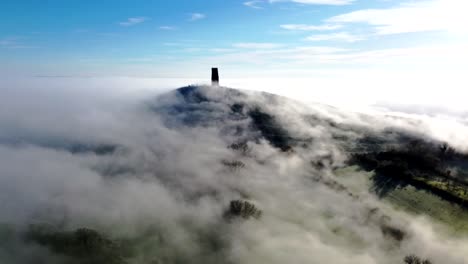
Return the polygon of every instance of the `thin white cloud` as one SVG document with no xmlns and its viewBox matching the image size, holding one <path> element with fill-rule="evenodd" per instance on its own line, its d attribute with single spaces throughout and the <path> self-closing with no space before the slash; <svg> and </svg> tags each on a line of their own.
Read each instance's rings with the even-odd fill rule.
<svg viewBox="0 0 468 264">
<path fill-rule="evenodd" d="M 162 44 L 165 46 L 180 46 L 183 44 L 180 43 L 170 42 L 166 42 Z"/>
<path fill-rule="evenodd" d="M 214 48 L 209 50 L 212 52 L 217 53 L 229 53 L 237 50 L 230 48 Z"/>
<path fill-rule="evenodd" d="M 276 74 L 265 73 L 267 77 L 288 76 L 287 72 L 301 76 L 307 76 L 307 71 L 318 70 L 329 71 L 330 67 L 347 71 L 358 69 L 373 69 L 383 71 L 390 75 L 396 72 L 401 72 L 418 74 L 419 77 L 413 79 L 423 78 L 424 74 L 440 71 L 442 75 L 450 76 L 454 75 L 461 76 L 453 79 L 445 78 L 452 84 L 461 87 L 460 83 L 466 84 L 466 80 L 461 78 L 463 69 L 467 68 L 468 56 L 466 43 L 462 45 L 434 45 L 429 43 L 425 46 L 402 47 L 398 48 L 384 47 L 375 49 L 355 48 L 344 48 L 340 46 L 327 46 L 331 42 L 319 42 L 325 44 L 316 46 L 314 42 L 310 42 L 314 44 L 308 46 L 294 47 L 286 46 L 278 48 L 263 49 L 259 48 L 253 49 L 219 50 L 220 52 L 200 57 L 194 65 L 203 64 L 211 65 L 212 64 L 229 66 L 237 64 L 242 65 L 239 71 L 244 74 L 246 73 L 245 65 L 257 65 L 254 67 L 263 69 L 252 71 L 257 74 L 263 70 L 277 70 Z"/>
<path fill-rule="evenodd" d="M 255 0 L 257 1 L 249 1 L 242 3 L 246 6 L 254 9 L 263 9 L 262 7 L 257 4 L 261 4 L 263 2 L 261 1 Z"/>
<path fill-rule="evenodd" d="M 92 31 L 88 29 L 87 29 L 80 28 L 73 31 L 75 33 L 88 33 Z"/>
<path fill-rule="evenodd" d="M 336 24 L 329 24 L 317 25 L 297 24 L 285 24 L 279 26 L 283 29 L 295 31 L 323 31 L 334 30 L 342 28 L 342 25 Z"/>
<path fill-rule="evenodd" d="M 160 30 L 164 30 L 168 31 L 178 29 L 176 27 L 172 26 L 160 26 L 159 28 Z"/>
<path fill-rule="evenodd" d="M 283 2 L 290 2 L 303 4 L 318 5 L 347 5 L 352 3 L 356 0 L 269 0 L 270 3 Z"/>
<path fill-rule="evenodd" d="M 97 33 L 98 36 L 107 37 L 114 37 L 121 36 L 121 34 L 110 32 L 105 32 L 101 33 Z"/>
<path fill-rule="evenodd" d="M 364 40 L 365 40 L 365 37 L 359 35 L 355 35 L 347 32 L 336 32 L 338 33 L 323 34 L 313 35 L 306 38 L 306 40 L 311 41 L 335 41 L 354 42 Z"/>
<path fill-rule="evenodd" d="M 189 48 L 185 48 L 180 51 L 191 53 L 199 52 L 202 51 L 202 48 L 194 47 L 187 47 Z"/>
<path fill-rule="evenodd" d="M 139 58 L 141 57 L 138 57 L 134 58 L 127 58 L 126 61 L 137 63 L 143 63 L 152 62 L 156 60 L 153 58 L 143 57 Z"/>
<path fill-rule="evenodd" d="M 315 68 L 315 66 L 322 67 L 326 64 L 342 64 L 342 61 L 336 63 L 335 61 L 351 50 L 339 47 L 325 46 L 311 46 L 291 47 L 269 48 L 263 48 L 258 44 L 256 48 L 232 50 L 227 50 L 213 54 L 197 61 L 198 63 L 224 65 L 232 65 L 237 63 L 257 65 L 262 65 L 262 68 L 266 68 L 287 69 L 291 66 L 298 67 L 309 67 L 312 63 Z M 240 45 L 243 47 L 251 47 L 254 45 Z"/>
<path fill-rule="evenodd" d="M 235 48 L 254 49 L 273 49 L 278 48 L 282 46 L 281 44 L 273 43 L 265 43 L 251 42 L 249 43 L 236 43 L 232 45 Z"/>
<path fill-rule="evenodd" d="M 193 13 L 189 15 L 191 16 L 190 17 L 189 21 L 196 21 L 206 18 L 206 15 L 201 13 Z"/>
<path fill-rule="evenodd" d="M 468 16 L 465 13 L 467 2 L 460 0 L 432 0 L 430 1 L 408 2 L 392 8 L 384 9 L 364 9 L 332 17 L 325 21 L 329 23 L 363 23 L 373 27 L 376 34 L 383 35 L 420 32 L 439 31 L 445 31 L 459 33 L 467 33 Z"/>
<path fill-rule="evenodd" d="M 139 24 L 144 22 L 150 19 L 146 17 L 130 17 L 132 18 L 128 18 L 126 21 L 120 22 L 119 21 L 119 25 L 129 27 L 127 26 L 131 26 Z"/>
<path fill-rule="evenodd" d="M 8 37 L 6 38 L 0 39 L 0 48 L 17 49 L 24 49 L 37 48 L 36 46 L 26 45 L 20 42 L 25 38 L 21 37 Z"/>
<path fill-rule="evenodd" d="M 7 47 L 5 46 L 9 46 L 15 43 L 16 42 L 10 39 L 6 38 L 1 40 L 0 41 L 0 46 Z"/>
</svg>

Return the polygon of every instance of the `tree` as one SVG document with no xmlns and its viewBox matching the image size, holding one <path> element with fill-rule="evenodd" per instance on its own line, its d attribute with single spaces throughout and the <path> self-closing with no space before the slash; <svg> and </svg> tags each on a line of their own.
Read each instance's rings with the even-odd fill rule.
<svg viewBox="0 0 468 264">
<path fill-rule="evenodd" d="M 234 200 L 230 202 L 229 212 L 228 210 L 227 215 L 229 217 L 241 217 L 245 219 L 248 219 L 252 217 L 257 219 L 261 217 L 262 213 L 262 211 L 258 209 L 255 205 L 247 201 L 238 200 Z"/>
<path fill-rule="evenodd" d="M 404 260 L 405 264 L 432 264 L 432 262 L 430 260 L 426 259 L 424 260 L 419 257 L 415 255 L 409 255 L 404 258 Z"/>
</svg>

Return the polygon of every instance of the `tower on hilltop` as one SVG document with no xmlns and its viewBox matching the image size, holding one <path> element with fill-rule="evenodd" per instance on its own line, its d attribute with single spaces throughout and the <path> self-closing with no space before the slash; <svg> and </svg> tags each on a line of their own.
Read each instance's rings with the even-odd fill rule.
<svg viewBox="0 0 468 264">
<path fill-rule="evenodd" d="M 219 86 L 219 77 L 218 68 L 212 68 L 212 74 L 211 76 L 212 86 Z"/>
</svg>

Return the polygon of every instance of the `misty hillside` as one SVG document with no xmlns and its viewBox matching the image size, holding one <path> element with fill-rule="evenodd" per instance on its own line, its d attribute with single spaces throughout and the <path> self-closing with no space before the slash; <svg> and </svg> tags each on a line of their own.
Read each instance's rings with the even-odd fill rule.
<svg viewBox="0 0 468 264">
<path fill-rule="evenodd" d="M 309 105 L 272 94 L 209 86 L 189 86 L 112 110 L 100 110 L 63 114 L 52 113 L 36 119 L 27 115 L 16 124 L 6 115 L 0 115 L 0 124 L 7 128 L 0 135 L 0 210 L 0 263 L 221 263 L 354 263 L 375 264 L 406 263 L 422 263 L 467 264 L 468 260 L 468 156 L 465 145 L 438 132 L 429 119 L 395 115 L 355 113 L 320 104 Z"/>
</svg>

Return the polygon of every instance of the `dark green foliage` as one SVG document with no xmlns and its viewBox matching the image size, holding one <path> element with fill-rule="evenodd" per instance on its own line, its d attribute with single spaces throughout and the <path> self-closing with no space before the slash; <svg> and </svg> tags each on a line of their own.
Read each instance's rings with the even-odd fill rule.
<svg viewBox="0 0 468 264">
<path fill-rule="evenodd" d="M 47 248 L 56 254 L 66 257 L 70 261 L 66 263 L 95 264 L 104 263 L 113 264 L 118 264 L 125 263 L 123 259 L 123 251 L 120 245 L 114 241 L 91 229 L 83 228 L 77 229 L 74 231 L 60 231 L 52 227 L 41 225 L 34 225 L 29 228 L 26 235 L 26 240 L 30 242 L 36 243 Z"/>
<path fill-rule="evenodd" d="M 452 193 L 451 189 L 447 190 L 439 188 L 428 183 L 430 181 L 443 182 L 447 182 L 446 186 L 450 186 L 455 190 L 457 185 L 463 186 L 467 185 L 463 180 L 452 177 L 449 164 L 455 160 L 463 160 L 467 163 L 466 155 L 457 153 L 446 144 L 439 145 L 421 140 L 413 140 L 400 147 L 384 151 L 380 151 L 357 154 L 353 156 L 352 161 L 360 165 L 367 170 L 374 170 L 376 174 L 373 179 L 376 192 L 381 196 L 385 195 L 396 188 L 403 187 L 410 184 L 418 188 L 422 188 L 430 191 L 442 198 L 464 205 L 466 201 L 458 194 Z"/>
<path fill-rule="evenodd" d="M 385 238 L 393 240 L 395 242 L 402 242 L 407 236 L 407 234 L 403 227 L 399 227 L 391 222 L 391 216 L 384 214 L 379 208 L 376 207 L 372 208 L 367 208 L 366 215 L 365 213 L 366 219 L 366 223 L 375 222 L 373 223 L 378 223 L 381 232 Z"/>
<path fill-rule="evenodd" d="M 191 103 L 198 103 L 205 102 L 209 101 L 209 100 L 200 88 L 196 86 L 187 86 L 189 87 L 184 87 L 177 90 L 178 93 L 182 95 L 185 101 Z"/>
<path fill-rule="evenodd" d="M 97 155 L 108 155 L 112 154 L 117 150 L 118 146 L 109 144 L 92 145 L 80 144 L 74 144 L 67 148 L 71 153 L 76 154 L 80 154 L 93 153 Z"/>
<path fill-rule="evenodd" d="M 311 165 L 320 170 L 324 169 L 330 166 L 334 163 L 334 159 L 332 155 L 330 154 L 325 154 L 327 155 L 322 155 L 311 161 Z"/>
<path fill-rule="evenodd" d="M 413 255 L 409 255 L 404 258 L 404 263 L 407 264 L 431 264 L 433 263 L 429 260 L 428 259 L 424 260 L 417 256 Z"/>
<path fill-rule="evenodd" d="M 270 142 L 273 146 L 282 150 L 283 151 L 288 151 L 291 149 L 290 142 L 290 138 L 286 130 L 283 129 L 276 121 L 273 116 L 269 114 L 264 112 L 260 108 L 256 108 L 248 113 L 252 120 L 254 125 L 261 133 L 264 138 Z"/>
<path fill-rule="evenodd" d="M 340 183 L 332 179 L 330 179 L 319 174 L 315 175 L 311 178 L 311 179 L 316 182 L 319 182 L 324 185 L 331 189 L 341 193 L 347 194 L 349 196 L 353 198 L 358 198 L 358 196 L 350 192 L 347 187 Z"/>
<path fill-rule="evenodd" d="M 382 233 L 386 236 L 391 238 L 399 242 L 400 242 L 406 237 L 406 233 L 400 229 L 389 225 L 384 224 L 380 226 Z"/>
<path fill-rule="evenodd" d="M 115 144 L 101 143 L 94 143 L 74 142 L 67 139 L 61 138 L 51 138 L 39 139 L 24 137 L 20 135 L 16 138 L 5 142 L 1 139 L 0 140 L 2 144 L 17 146 L 24 145 L 24 144 L 33 145 L 46 148 L 55 149 L 61 151 L 66 151 L 72 154 L 94 154 L 100 156 L 111 155 L 118 151 L 121 146 Z"/>
<path fill-rule="evenodd" d="M 456 157 L 465 156 L 462 154 L 458 153 L 446 143 L 443 143 L 440 147 L 439 149 L 440 153 L 440 157 L 444 160 L 448 160 L 452 159 Z"/>
<path fill-rule="evenodd" d="M 223 159 L 222 164 L 232 170 L 239 170 L 245 167 L 245 164 L 241 161 L 233 160 L 235 161 L 224 160 Z"/>
<path fill-rule="evenodd" d="M 239 114 L 243 114 L 244 108 L 245 108 L 244 104 L 240 103 L 236 103 L 231 106 L 231 111 L 234 113 Z"/>
<path fill-rule="evenodd" d="M 439 173 L 443 170 L 443 165 L 441 162 L 439 150 L 430 144 L 426 142 L 415 140 L 401 147 L 385 151 L 365 153 L 366 154 L 358 154 L 354 155 L 354 160 L 369 169 L 375 169 L 379 172 L 386 174 L 396 174 L 394 173 L 404 174 L 400 176 L 405 176 L 409 173 L 415 173 L 422 175 L 429 173 Z"/>
<path fill-rule="evenodd" d="M 234 143 L 229 146 L 229 148 L 230 148 L 241 153 L 242 154 L 247 154 L 250 150 L 248 146 L 247 142 L 237 142 L 239 143 Z"/>
<path fill-rule="evenodd" d="M 247 201 L 238 200 L 234 200 L 230 202 L 230 204 L 229 209 L 227 213 L 227 217 L 231 218 L 234 217 L 240 217 L 246 219 L 248 219 L 252 217 L 256 219 L 260 218 L 262 214 L 262 211 L 258 209 L 255 205 Z"/>
</svg>

